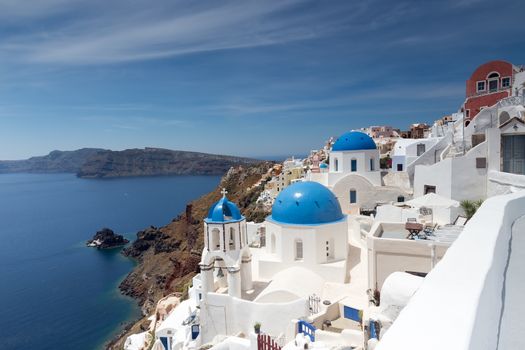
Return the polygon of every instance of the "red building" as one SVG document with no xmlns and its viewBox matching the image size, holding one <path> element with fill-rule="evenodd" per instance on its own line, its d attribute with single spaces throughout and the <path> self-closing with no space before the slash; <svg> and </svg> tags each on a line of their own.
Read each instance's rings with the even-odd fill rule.
<svg viewBox="0 0 525 350">
<path fill-rule="evenodd" d="M 496 61 L 491 61 L 480 66 L 474 71 L 466 83 L 466 99 L 463 108 L 466 119 L 472 119 L 484 108 L 492 106 L 502 99 L 512 95 L 512 88 L 514 75 L 519 69 L 512 64 L 505 61 L 498 60 Z"/>
</svg>

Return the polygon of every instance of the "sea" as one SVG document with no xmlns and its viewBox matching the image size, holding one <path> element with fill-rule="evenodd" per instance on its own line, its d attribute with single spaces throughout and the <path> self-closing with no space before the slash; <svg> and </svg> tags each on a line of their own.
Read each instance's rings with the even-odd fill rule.
<svg viewBox="0 0 525 350">
<path fill-rule="evenodd" d="M 21 349 L 69 349 L 80 350 L 103 349 L 105 343 L 120 332 L 126 323 L 140 317 L 140 310 L 135 300 L 121 295 L 117 287 L 124 277 L 133 269 L 135 262 L 121 255 L 120 249 L 102 250 L 86 247 L 84 243 L 105 226 L 132 240 L 138 231 L 151 225 L 164 226 L 185 209 L 185 204 L 214 189 L 221 179 L 217 176 L 142 177 L 109 179 L 81 179 L 72 174 L 1 174 L 0 179 L 0 350 Z"/>
</svg>

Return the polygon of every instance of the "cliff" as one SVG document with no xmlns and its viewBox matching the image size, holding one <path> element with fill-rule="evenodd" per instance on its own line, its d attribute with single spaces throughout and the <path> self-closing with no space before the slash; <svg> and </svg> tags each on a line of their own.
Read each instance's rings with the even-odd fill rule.
<svg viewBox="0 0 525 350">
<path fill-rule="evenodd" d="M 154 148 L 148 148 L 144 149 L 132 149 L 121 151 L 105 151 L 99 152 L 88 159 L 81 167 L 76 176 L 88 178 L 101 178 L 131 176 L 185 175 L 222 175 L 232 166 L 257 163 L 261 161 L 252 159 L 230 156 L 201 153 L 196 152 L 176 151 L 166 149 Z"/>
<path fill-rule="evenodd" d="M 60 151 L 56 150 L 49 153 L 48 155 L 29 158 L 24 160 L 0 161 L 0 173 L 76 173 L 86 161 L 89 158 L 99 152 L 105 150 L 93 148 L 84 148 L 73 151 Z"/>
<path fill-rule="evenodd" d="M 0 161 L 0 173 L 76 173 L 78 177 L 89 178 L 103 178 L 137 176 L 187 175 L 222 175 L 232 166 L 260 163 L 260 160 L 232 156 L 183 151 L 176 151 L 158 148 L 130 149 L 122 151 L 115 151 L 93 148 L 84 148 L 74 151 L 53 151 L 45 156 L 34 157 L 24 160 Z"/>
<path fill-rule="evenodd" d="M 123 250 L 123 254 L 136 259 L 138 263 L 134 270 L 126 277 L 119 287 L 122 293 L 136 298 L 141 306 L 144 317 L 128 327 L 126 331 L 108 345 L 108 349 L 121 349 L 124 341 L 128 335 L 144 331 L 149 324 L 147 317 L 153 312 L 158 300 L 169 293 L 177 292 L 186 293 L 193 276 L 197 273 L 203 246 L 203 220 L 206 216 L 209 208 L 221 197 L 220 190 L 225 187 L 228 192 L 228 198 L 238 204 L 239 208 L 248 221 L 262 221 L 269 213 L 265 211 L 263 207 L 255 202 L 264 187 L 265 181 L 269 180 L 268 172 L 274 164 L 267 162 L 252 165 L 232 167 L 223 177 L 219 186 L 213 191 L 189 203 L 186 211 L 175 218 L 172 222 L 161 228 L 151 227 L 137 233 L 137 239 L 128 247 Z"/>
</svg>

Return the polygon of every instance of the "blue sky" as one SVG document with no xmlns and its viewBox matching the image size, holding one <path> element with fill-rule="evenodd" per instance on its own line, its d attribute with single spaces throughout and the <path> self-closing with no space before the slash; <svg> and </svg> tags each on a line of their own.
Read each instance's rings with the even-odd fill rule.
<svg viewBox="0 0 525 350">
<path fill-rule="evenodd" d="M 377 124 L 389 124 L 403 129 L 412 122 L 429 122 L 457 110 L 463 100 L 465 81 L 478 65 L 491 59 L 504 59 L 517 64 L 525 64 L 525 28 L 523 24 L 525 1 L 331 1 L 250 1 L 42 0 L 36 1 L 0 0 L 0 159 L 16 159 L 45 154 L 54 149 L 70 150 L 85 147 L 120 149 L 149 146 L 247 156 L 302 154 L 320 146 L 325 139 L 352 129 Z"/>
</svg>

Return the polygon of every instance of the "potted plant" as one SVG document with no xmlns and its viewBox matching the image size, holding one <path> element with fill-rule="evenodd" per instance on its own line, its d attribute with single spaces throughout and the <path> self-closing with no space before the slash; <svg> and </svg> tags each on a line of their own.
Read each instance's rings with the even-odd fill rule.
<svg viewBox="0 0 525 350">
<path fill-rule="evenodd" d="M 260 334 L 261 324 L 258 322 L 257 321 L 254 325 L 254 331 L 256 334 Z"/>
</svg>

